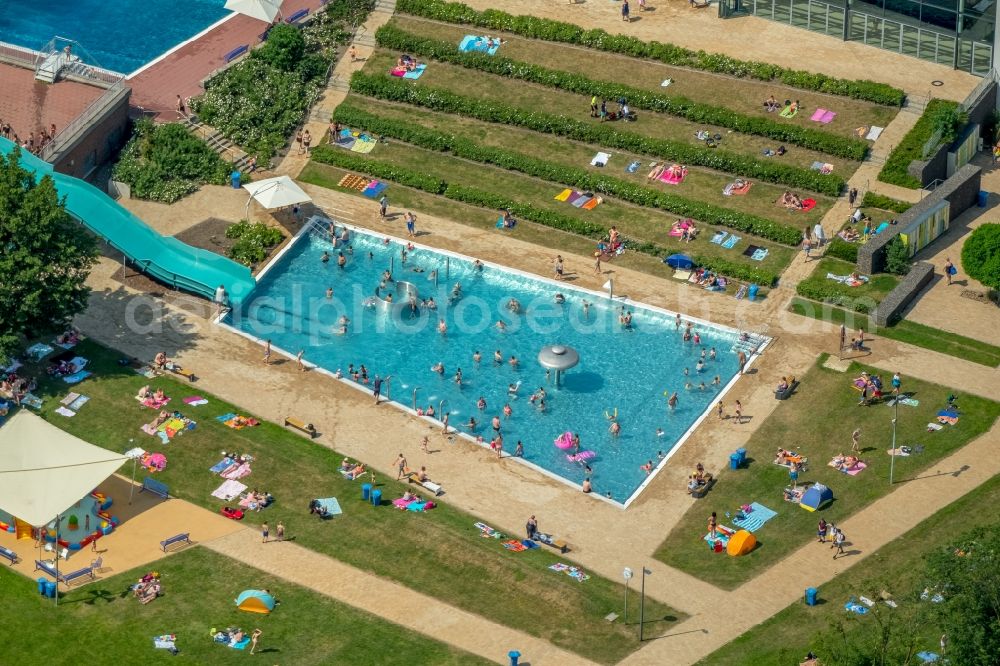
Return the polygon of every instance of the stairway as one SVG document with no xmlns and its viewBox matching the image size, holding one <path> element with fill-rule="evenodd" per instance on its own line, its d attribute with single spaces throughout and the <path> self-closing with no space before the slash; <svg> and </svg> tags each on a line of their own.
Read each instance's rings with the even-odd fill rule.
<svg viewBox="0 0 1000 666">
<path fill-rule="evenodd" d="M 220 131 L 214 128 L 195 121 L 190 118 L 184 118 L 180 122 L 191 134 L 201 139 L 224 159 L 230 162 L 237 169 L 244 172 L 250 159 L 250 155 L 224 137 Z M 262 164 L 257 168 L 263 168 Z"/>
<path fill-rule="evenodd" d="M 36 66 L 35 75 L 35 79 L 47 83 L 54 83 L 63 67 L 79 60 L 76 56 L 68 55 L 61 51 L 52 51 Z"/>
</svg>

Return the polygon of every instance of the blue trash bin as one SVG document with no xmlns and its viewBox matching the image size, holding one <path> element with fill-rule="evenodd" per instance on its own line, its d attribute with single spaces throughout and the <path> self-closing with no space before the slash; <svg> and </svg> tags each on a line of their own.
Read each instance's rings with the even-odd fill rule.
<svg viewBox="0 0 1000 666">
<path fill-rule="evenodd" d="M 241 185 L 241 174 L 238 170 L 234 170 L 230 176 L 233 189 L 240 189 Z"/>
<path fill-rule="evenodd" d="M 739 469 L 741 463 L 740 459 L 740 455 L 738 453 L 734 453 L 730 455 L 730 469 L 735 470 Z"/>
<path fill-rule="evenodd" d="M 380 506 L 381 502 L 382 492 L 380 489 L 376 489 L 371 492 L 371 503 L 375 506 Z"/>
<path fill-rule="evenodd" d="M 747 454 L 747 450 L 744 448 L 738 448 L 736 451 L 740 458 L 740 466 L 744 466 L 746 462 Z"/>
<path fill-rule="evenodd" d="M 759 287 L 756 283 L 752 283 L 749 287 L 747 293 L 747 298 L 751 301 L 755 301 L 759 291 Z"/>
<path fill-rule="evenodd" d="M 805 601 L 806 605 L 813 606 L 817 605 L 817 589 L 810 587 L 805 590 Z"/>
<path fill-rule="evenodd" d="M 987 191 L 979 191 L 977 201 L 978 207 L 983 208 L 987 207 L 988 201 L 988 196 L 989 196 Z"/>
<path fill-rule="evenodd" d="M 513 650 L 508 652 L 508 656 L 510 660 L 510 666 L 518 666 L 519 659 L 521 655 L 520 651 Z"/>
<path fill-rule="evenodd" d="M 56 594 L 56 583 L 52 581 L 46 581 L 45 586 L 45 596 L 49 598 L 55 598 Z"/>
<path fill-rule="evenodd" d="M 46 587 L 47 579 L 43 578 L 38 578 L 37 581 L 38 587 L 38 591 L 41 596 L 46 596 Z"/>
<path fill-rule="evenodd" d="M 366 483 L 362 485 L 362 495 L 363 501 L 369 501 L 372 489 L 372 485 L 370 483 Z"/>
</svg>

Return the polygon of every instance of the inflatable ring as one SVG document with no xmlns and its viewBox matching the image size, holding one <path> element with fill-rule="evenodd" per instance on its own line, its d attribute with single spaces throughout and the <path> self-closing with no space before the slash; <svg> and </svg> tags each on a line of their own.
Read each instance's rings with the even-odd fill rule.
<svg viewBox="0 0 1000 666">
<path fill-rule="evenodd" d="M 610 420 L 614 420 L 617 419 L 618 413 L 618 409 L 616 408 L 618 407 L 614 408 L 614 415 L 610 414 L 606 409 L 605 414 L 606 419 Z"/>
</svg>

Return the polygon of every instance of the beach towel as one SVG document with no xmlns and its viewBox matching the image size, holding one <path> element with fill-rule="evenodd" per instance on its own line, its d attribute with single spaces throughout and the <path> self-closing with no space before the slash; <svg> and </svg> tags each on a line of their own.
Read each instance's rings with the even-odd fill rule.
<svg viewBox="0 0 1000 666">
<path fill-rule="evenodd" d="M 856 476 L 862 471 L 867 468 L 867 464 L 863 462 L 859 461 L 856 465 L 846 470 L 840 470 L 845 473 L 852 476 Z"/>
<path fill-rule="evenodd" d="M 481 536 L 485 538 L 494 538 L 499 539 L 503 537 L 503 534 L 482 522 L 475 522 L 474 526 L 481 531 Z"/>
<path fill-rule="evenodd" d="M 764 249 L 758 246 L 751 244 L 741 253 L 745 256 L 751 257 L 757 250 Z"/>
<path fill-rule="evenodd" d="M 872 126 L 864 138 L 871 141 L 877 141 L 884 129 L 884 127 Z"/>
<path fill-rule="evenodd" d="M 869 276 L 858 275 L 856 279 L 850 275 L 838 275 L 831 273 L 827 273 L 826 278 L 850 287 L 856 287 L 865 284 L 869 281 Z"/>
<path fill-rule="evenodd" d="M 240 642 L 236 643 L 227 643 L 228 646 L 234 649 L 240 650 L 244 650 L 250 642 L 251 640 L 249 636 L 245 636 Z"/>
<path fill-rule="evenodd" d="M 410 504 L 414 502 L 419 501 L 417 498 L 405 499 L 401 497 L 392 501 L 392 503 L 395 507 L 400 509 L 404 509 Z"/>
<path fill-rule="evenodd" d="M 247 489 L 247 485 L 235 480 L 225 480 L 216 490 L 211 493 L 212 496 L 227 502 L 238 496 Z"/>
<path fill-rule="evenodd" d="M 580 194 L 568 188 L 567 188 L 555 196 L 554 199 L 558 201 L 565 202 L 571 198 L 571 197 L 575 198 Z"/>
<path fill-rule="evenodd" d="M 349 130 L 342 130 L 342 132 L 348 132 L 347 136 L 341 136 L 335 141 L 333 145 L 349 150 L 353 147 L 357 140 L 356 137 L 352 136 L 349 132 Z"/>
<path fill-rule="evenodd" d="M 759 248 L 750 255 L 751 260 L 758 261 L 762 261 L 768 256 L 769 250 L 765 248 Z"/>
<path fill-rule="evenodd" d="M 592 210 L 598 206 L 602 202 L 602 198 L 595 196 L 581 206 L 580 207 L 585 210 Z M 622 246 L 621 250 L 625 249 Z"/>
<path fill-rule="evenodd" d="M 665 183 L 676 185 L 682 183 L 686 177 L 688 170 L 684 167 L 681 171 L 680 175 L 675 175 L 671 174 L 666 170 L 660 175 L 659 180 Z"/>
<path fill-rule="evenodd" d="M 669 78 L 664 80 L 663 80 L 660 85 L 662 87 L 670 87 L 668 86 L 672 84 L 673 80 Z"/>
<path fill-rule="evenodd" d="M 814 161 L 810 168 L 812 170 L 819 171 L 822 175 L 827 175 L 833 172 L 834 166 L 829 163 L 825 163 L 817 161 Z"/>
<path fill-rule="evenodd" d="M 200 396 L 193 396 L 182 399 L 184 403 L 191 406 L 200 406 L 206 404 L 208 404 L 208 400 Z"/>
<path fill-rule="evenodd" d="M 726 249 L 733 249 L 737 243 L 741 240 L 741 237 L 735 235 L 731 235 L 720 245 Z"/>
<path fill-rule="evenodd" d="M 673 275 L 674 279 L 687 280 L 692 276 L 692 270 L 680 269 L 676 269 Z"/>
<path fill-rule="evenodd" d="M 595 156 L 590 163 L 593 166 L 604 167 L 607 163 L 611 156 L 610 154 L 602 152 L 598 152 Z"/>
<path fill-rule="evenodd" d="M 921 659 L 925 663 L 934 663 L 940 661 L 940 656 L 936 653 L 928 651 L 924 651 L 917 653 L 917 657 Z"/>
<path fill-rule="evenodd" d="M 428 509 L 434 506 L 433 502 L 418 501 L 410 503 L 406 507 L 407 511 L 419 512 L 423 512 Z"/>
<path fill-rule="evenodd" d="M 388 187 L 388 183 L 376 180 L 370 182 L 366 188 L 361 192 L 363 196 L 373 199 L 377 197 L 380 193 Z"/>
<path fill-rule="evenodd" d="M 55 410 L 55 414 L 56 413 L 66 417 L 72 417 L 76 415 L 76 413 L 66 408 L 66 407 L 61 406 Z"/>
<path fill-rule="evenodd" d="M 233 461 L 227 457 L 222 460 L 214 465 L 208 470 L 217 475 L 225 469 L 231 465 Z"/>
<path fill-rule="evenodd" d="M 92 373 L 88 371 L 79 371 L 70 375 L 66 375 L 61 379 L 68 384 L 73 384 L 78 383 L 83 380 L 92 375 Z"/>
<path fill-rule="evenodd" d="M 721 245 L 728 235 L 728 232 L 722 231 L 717 231 L 710 240 L 711 243 L 717 244 Z"/>
<path fill-rule="evenodd" d="M 837 114 L 836 112 L 831 111 L 827 110 L 818 121 L 823 124 L 828 124 L 833 121 Z"/>
<path fill-rule="evenodd" d="M 817 204 L 816 200 L 811 198 L 806 199 L 802 200 L 802 207 L 800 210 L 803 212 L 807 212 L 813 209 Z"/>
<path fill-rule="evenodd" d="M 702 539 L 712 547 L 717 542 L 721 542 L 723 546 L 727 546 L 730 538 L 735 532 L 735 530 L 723 525 L 718 525 L 716 529 L 716 536 L 712 537 L 710 533 L 706 533 Z"/>
<path fill-rule="evenodd" d="M 353 152 L 364 154 L 371 152 L 377 144 L 377 141 L 372 139 L 366 140 L 359 139 L 351 146 L 350 150 Z"/>
<path fill-rule="evenodd" d="M 579 197 L 570 203 L 575 207 L 581 208 L 588 203 L 594 199 L 594 197 L 586 195 Z"/>
<path fill-rule="evenodd" d="M 565 573 L 580 582 L 583 582 L 589 580 L 590 576 L 577 567 L 568 565 L 563 563 L 556 563 L 547 567 L 553 571 Z"/>
<path fill-rule="evenodd" d="M 153 637 L 154 648 L 161 649 L 176 650 L 175 641 L 177 635 L 162 635 Z"/>
<path fill-rule="evenodd" d="M 219 476 L 231 480 L 240 479 L 250 475 L 252 471 L 249 463 L 243 463 L 233 470 L 224 472 Z"/>
<path fill-rule="evenodd" d="M 782 117 L 787 118 L 792 118 L 796 116 L 798 112 L 797 108 L 793 110 L 791 106 L 792 105 L 788 105 L 783 108 L 783 110 L 778 114 Z"/>
<path fill-rule="evenodd" d="M 343 513 L 338 500 L 334 497 L 322 498 L 317 499 L 318 504 L 326 509 L 326 515 L 328 516 L 339 515 Z"/>
<path fill-rule="evenodd" d="M 502 542 L 504 548 L 513 552 L 521 552 L 529 549 L 521 543 L 521 541 L 512 539 Z"/>
<path fill-rule="evenodd" d="M 463 52 L 475 51 L 492 55 L 496 53 L 500 46 L 500 41 L 494 38 L 494 44 L 490 49 L 488 40 L 482 36 L 466 35 L 459 44 L 459 50 Z"/>
<path fill-rule="evenodd" d="M 733 524 L 742 529 L 752 532 L 758 530 L 769 520 L 777 515 L 776 512 L 755 502 L 750 505 L 750 512 L 742 512 L 732 519 Z"/>
<path fill-rule="evenodd" d="M 810 120 L 820 122 L 822 118 L 827 112 L 827 110 L 823 108 L 817 108 L 810 118 Z"/>
<path fill-rule="evenodd" d="M 87 396 L 83 395 L 77 395 L 69 404 L 65 405 L 69 410 L 77 411 L 91 399 Z"/>
<path fill-rule="evenodd" d="M 640 161 L 634 160 L 625 169 L 626 173 L 635 173 L 641 165 Z"/>
<path fill-rule="evenodd" d="M 29 393 L 21 398 L 21 405 L 32 408 L 37 410 L 42 408 L 42 399 L 31 393 Z"/>
<path fill-rule="evenodd" d="M 888 400 L 885 404 L 889 406 L 893 406 L 897 401 L 901 405 L 915 407 L 919 406 L 919 401 L 907 395 L 902 395 L 899 397 Z"/>
<path fill-rule="evenodd" d="M 414 71 L 407 71 L 402 75 L 404 79 L 415 80 L 419 78 L 424 72 L 426 68 L 426 64 L 421 64 L 416 67 Z"/>
<path fill-rule="evenodd" d="M 169 403 L 171 399 L 165 396 L 163 399 L 156 399 L 151 396 L 144 399 L 139 399 L 136 395 L 136 399 L 145 407 L 153 409 L 159 409 Z"/>
<path fill-rule="evenodd" d="M 36 361 L 39 361 L 54 350 L 51 346 L 41 343 L 36 343 L 25 350 L 25 355 Z"/>
<path fill-rule="evenodd" d="M 134 372 L 148 379 L 154 379 L 157 375 L 156 371 L 151 367 L 147 366 L 137 368 L 133 368 Z"/>
</svg>

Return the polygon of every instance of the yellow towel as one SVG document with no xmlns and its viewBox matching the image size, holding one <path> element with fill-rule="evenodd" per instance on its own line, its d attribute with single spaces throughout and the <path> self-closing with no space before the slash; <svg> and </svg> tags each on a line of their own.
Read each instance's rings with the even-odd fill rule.
<svg viewBox="0 0 1000 666">
<path fill-rule="evenodd" d="M 569 197 L 572 193 L 572 189 L 564 189 L 563 191 L 554 197 L 555 200 L 563 202 L 567 201 Z"/>
</svg>

